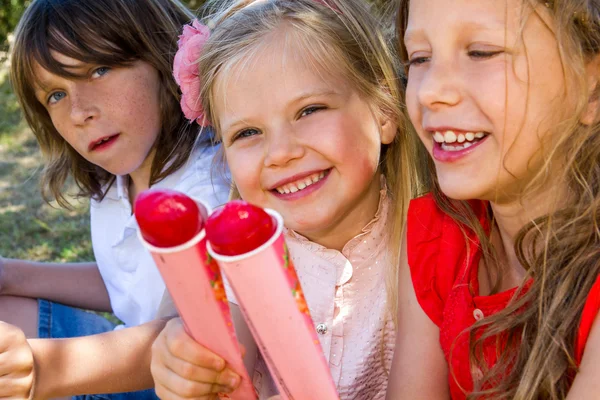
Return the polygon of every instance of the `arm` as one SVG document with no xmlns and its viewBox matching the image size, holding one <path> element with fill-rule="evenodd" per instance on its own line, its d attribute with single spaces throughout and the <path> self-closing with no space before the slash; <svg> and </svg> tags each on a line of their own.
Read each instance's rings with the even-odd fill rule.
<svg viewBox="0 0 600 400">
<path fill-rule="evenodd" d="M 387 400 L 413 399 L 434 400 L 450 399 L 449 393 L 447 364 L 439 343 L 439 329 L 429 318 L 421 308 L 417 300 L 412 282 L 406 254 L 406 239 L 404 239 L 399 274 L 398 328 L 394 360 L 392 366 L 387 394 Z"/>
<path fill-rule="evenodd" d="M 72 306 L 99 311 L 112 312 L 107 290 L 99 271 L 96 263 L 69 263 L 65 264 L 32 262 L 21 260 L 0 258 L 0 295 L 8 295 L 33 298 L 42 298 Z"/>
<path fill-rule="evenodd" d="M 583 400 L 600 399 L 600 381 L 598 378 L 600 374 L 600 316 L 597 316 L 592 327 L 591 331 L 586 343 L 579 371 L 575 378 L 572 386 L 567 396 L 567 400 Z"/>
<path fill-rule="evenodd" d="M 43 399 L 93 393 L 112 393 L 133 391 L 151 388 L 153 383 L 150 371 L 151 348 L 152 344 L 165 325 L 164 320 L 156 320 L 139 326 L 90 336 L 68 339 L 33 339 L 29 340 L 35 362 L 36 378 L 35 399 Z"/>
</svg>

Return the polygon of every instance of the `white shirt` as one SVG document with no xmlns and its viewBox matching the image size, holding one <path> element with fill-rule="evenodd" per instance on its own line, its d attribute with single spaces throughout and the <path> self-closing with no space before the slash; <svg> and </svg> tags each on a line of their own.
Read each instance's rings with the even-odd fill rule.
<svg viewBox="0 0 600 400">
<path fill-rule="evenodd" d="M 127 326 L 135 326 L 153 320 L 156 314 L 165 289 L 165 285 L 151 256 L 138 239 L 137 233 L 138 227 L 129 202 L 128 189 L 128 176 L 117 176 L 116 181 L 109 190 L 103 200 L 99 202 L 92 200 L 90 209 L 91 217 L 91 232 L 93 249 L 98 267 L 107 289 L 114 314 Z M 211 177 L 214 156 L 218 150 L 218 146 L 194 150 L 187 163 L 178 170 L 152 187 L 173 189 L 202 200 L 213 208 L 227 201 L 230 187 L 218 173 Z"/>
</svg>

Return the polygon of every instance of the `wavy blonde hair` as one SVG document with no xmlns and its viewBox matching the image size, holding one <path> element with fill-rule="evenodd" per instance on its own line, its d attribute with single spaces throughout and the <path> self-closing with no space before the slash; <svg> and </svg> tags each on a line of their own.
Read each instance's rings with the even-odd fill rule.
<svg viewBox="0 0 600 400">
<path fill-rule="evenodd" d="M 514 245 L 520 262 L 527 272 L 525 279 L 507 308 L 496 314 L 478 321 L 469 330 L 471 364 L 484 372 L 483 378 L 475 381 L 475 390 L 467 395 L 467 399 L 562 399 L 566 397 L 577 369 L 575 362 L 575 344 L 583 307 L 590 290 L 600 273 L 600 126 L 597 115 L 592 125 L 580 124 L 581 119 L 591 103 L 597 101 L 599 86 L 590 91 L 588 87 L 586 67 L 600 53 L 600 2 L 596 0 L 522 0 L 527 10 L 538 14 L 540 7 L 546 7 L 552 16 L 552 28 L 558 44 L 566 86 L 565 98 L 575 99 L 575 111 L 565 116 L 552 133 L 552 147 L 543 149 L 545 157 L 543 166 L 524 190 L 522 197 L 553 184 L 568 194 L 567 200 L 522 228 L 516 238 Z M 434 183 L 434 196 L 441 209 L 462 225 L 478 233 L 486 268 L 496 271 L 491 276 L 499 277 L 502 271 L 489 240 L 467 202 L 459 202 L 448 198 L 439 190 L 433 165 L 430 161 L 430 170 Z M 502 336 L 507 340 L 507 346 L 498 347 L 498 361 L 490 370 L 483 356 L 484 341 L 493 339 Z M 401 0 L 397 26 L 399 51 L 403 60 L 407 60 L 406 50 L 403 46 L 403 35 L 407 27 L 409 0 Z M 523 290 L 524 283 L 532 277 L 533 282 L 528 291 Z M 548 171 L 561 171 L 560 176 L 548 174 Z M 488 218 L 493 221 L 491 211 Z"/>
<path fill-rule="evenodd" d="M 201 100 L 209 120 L 219 122 L 214 108 L 215 84 L 218 76 L 249 57 L 266 36 L 285 24 L 285 29 L 291 30 L 320 72 L 342 77 L 354 87 L 362 97 L 372 103 L 374 111 L 383 112 L 392 117 L 398 124 L 398 129 L 394 142 L 383 147 L 381 169 L 387 181 L 388 194 L 391 199 L 390 225 L 391 260 L 398 260 L 408 204 L 418 187 L 418 149 L 415 135 L 410 134 L 406 116 L 400 104 L 404 104 L 396 60 L 382 33 L 382 25 L 364 0 L 264 0 L 260 1 L 239 1 L 228 4 L 208 18 L 213 30 L 210 38 L 203 49 L 199 64 L 201 83 Z M 397 290 L 397 262 L 392 262 L 393 267 L 389 274 L 388 291 L 392 314 L 396 316 Z M 215 127 L 216 135 L 220 137 L 220 128 L 217 123 Z M 234 197 L 238 196 L 234 188 Z"/>
</svg>

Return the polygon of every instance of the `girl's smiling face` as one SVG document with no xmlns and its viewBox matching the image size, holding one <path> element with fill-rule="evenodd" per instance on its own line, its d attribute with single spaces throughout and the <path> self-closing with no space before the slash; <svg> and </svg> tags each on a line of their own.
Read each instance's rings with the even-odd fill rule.
<svg viewBox="0 0 600 400">
<path fill-rule="evenodd" d="M 297 46 L 278 38 L 285 35 L 274 34 L 265 41 L 250 58 L 231 66 L 226 75 L 218 77 L 215 88 L 215 113 L 225 149 L 225 155 L 234 181 L 243 199 L 257 205 L 274 209 L 282 214 L 286 226 L 327 247 L 341 248 L 345 242 L 358 233 L 374 217 L 379 201 L 380 181 L 378 175 L 382 144 L 390 143 L 396 135 L 396 125 L 371 107 L 346 80 L 319 72 L 306 52 Z"/>
<path fill-rule="evenodd" d="M 445 194 L 454 199 L 486 199 L 500 202 L 513 200 L 541 168 L 547 146 L 551 138 L 549 133 L 571 107 L 566 95 L 565 79 L 558 47 L 547 10 L 541 5 L 534 10 L 524 7 L 521 0 L 496 1 L 492 0 L 410 0 L 407 28 L 404 37 L 409 63 L 407 94 L 407 105 L 410 117 L 421 139 L 434 159 L 440 185 Z"/>
</svg>

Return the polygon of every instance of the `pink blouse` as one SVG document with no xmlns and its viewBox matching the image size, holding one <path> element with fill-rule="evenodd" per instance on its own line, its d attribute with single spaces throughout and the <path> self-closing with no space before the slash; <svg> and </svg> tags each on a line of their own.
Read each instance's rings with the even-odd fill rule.
<svg viewBox="0 0 600 400">
<path fill-rule="evenodd" d="M 323 351 L 329 363 L 331 373 L 341 399 L 370 400 L 385 399 L 389 373 L 395 344 L 395 330 L 387 302 L 386 287 L 386 275 L 388 271 L 386 219 L 389 206 L 389 201 L 383 189 L 378 211 L 372 221 L 364 227 L 361 233 L 346 243 L 341 252 L 323 247 L 290 230 L 286 231 L 286 238 Z M 277 392 L 265 366 L 259 355 L 253 379 L 261 399 L 266 399 Z"/>
<path fill-rule="evenodd" d="M 387 302 L 386 285 L 386 276 L 388 272 L 386 219 L 390 202 L 386 195 L 386 190 L 382 189 L 378 211 L 372 221 L 363 228 L 362 232 L 347 243 L 341 252 L 321 246 L 290 230 L 286 231 L 286 240 L 324 353 L 329 363 L 331 373 L 339 393 L 341 400 L 377 400 L 385 398 L 395 343 L 395 329 Z M 274 383 L 260 354 L 251 378 L 261 400 L 266 399 L 277 393 Z M 168 294 L 163 301 L 161 316 L 172 315 L 173 306 Z M 227 296 L 232 303 L 238 304 L 228 287 Z"/>
</svg>

